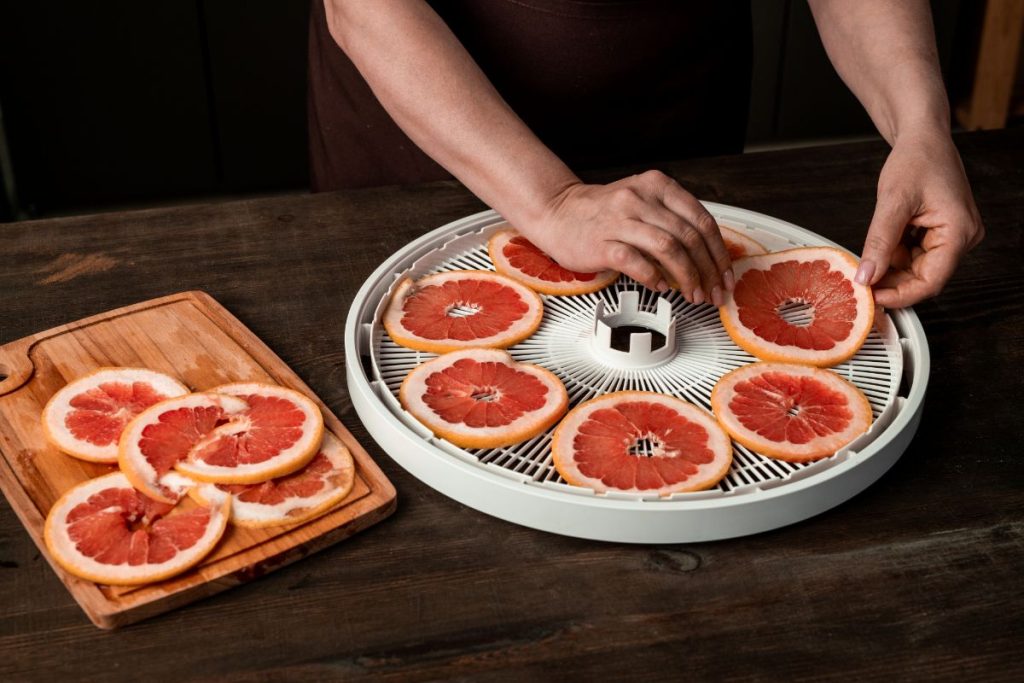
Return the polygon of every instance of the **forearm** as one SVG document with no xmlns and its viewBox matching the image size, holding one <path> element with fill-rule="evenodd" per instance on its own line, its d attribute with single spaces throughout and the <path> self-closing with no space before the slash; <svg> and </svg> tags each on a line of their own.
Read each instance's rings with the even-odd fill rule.
<svg viewBox="0 0 1024 683">
<path fill-rule="evenodd" d="M 881 134 L 891 145 L 905 132 L 949 134 L 949 107 L 940 72 L 929 6 L 926 0 L 808 0 L 827 53 L 840 76 L 863 105 Z"/>
<path fill-rule="evenodd" d="M 442 20 L 422 0 L 326 0 L 327 20 L 332 36 L 357 66 L 388 113 L 415 143 L 462 182 L 480 198 L 515 224 L 527 225 L 541 215 L 560 192 L 579 180 L 529 129 L 509 107 Z"/>
</svg>

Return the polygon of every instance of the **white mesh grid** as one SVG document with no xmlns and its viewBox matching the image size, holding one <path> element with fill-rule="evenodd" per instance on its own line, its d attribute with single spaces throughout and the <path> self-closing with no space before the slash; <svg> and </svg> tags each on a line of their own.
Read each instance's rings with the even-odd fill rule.
<svg viewBox="0 0 1024 683">
<path fill-rule="evenodd" d="M 572 407 L 595 396 L 618 390 L 645 390 L 674 395 L 710 411 L 710 392 L 720 376 L 755 359 L 733 343 L 721 324 L 717 309 L 709 305 L 693 306 L 674 291 L 664 295 L 649 291 L 625 276 L 598 293 L 574 296 L 543 296 L 545 309 L 542 324 L 532 336 L 507 350 L 514 358 L 550 369 L 565 382 Z M 875 421 L 870 431 L 833 456 L 810 464 L 792 464 L 764 457 L 734 442 L 734 461 L 728 474 L 712 491 L 677 494 L 668 498 L 610 493 L 595 498 L 641 499 L 649 502 L 741 495 L 746 491 L 773 488 L 833 466 L 852 457 L 884 429 L 893 416 L 903 365 L 902 349 L 895 327 L 886 315 L 876 315 L 876 324 L 856 357 L 832 369 L 859 387 L 870 401 Z M 527 483 L 570 494 L 595 496 L 594 492 L 565 484 L 552 464 L 550 448 L 551 431 L 512 447 L 476 450 L 461 449 L 434 436 L 401 408 L 397 397 L 400 384 L 410 370 L 435 355 L 400 347 L 389 338 L 379 321 L 391 292 L 390 287 L 376 309 L 370 329 L 371 380 L 377 387 L 382 406 L 430 443 L 436 457 L 454 457 L 476 464 L 497 475 L 510 476 Z M 610 366 L 590 350 L 594 311 L 599 300 L 610 314 L 618 310 L 618 292 L 632 289 L 639 293 L 641 310 L 653 311 L 660 296 L 670 301 L 676 326 L 677 354 L 670 360 L 656 367 L 632 369 Z M 401 277 L 418 278 L 430 273 L 452 270 L 494 270 L 486 249 L 488 237 L 499 228 L 496 223 L 425 249 Z M 787 234 L 716 216 L 722 223 L 746 232 L 772 250 L 805 245 Z M 794 305 L 782 313 L 791 322 L 806 322 L 811 314 L 807 307 Z"/>
</svg>

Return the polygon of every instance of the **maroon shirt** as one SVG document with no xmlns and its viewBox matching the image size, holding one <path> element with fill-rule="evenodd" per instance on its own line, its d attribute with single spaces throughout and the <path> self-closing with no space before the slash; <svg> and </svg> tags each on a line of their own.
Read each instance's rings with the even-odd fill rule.
<svg viewBox="0 0 1024 683">
<path fill-rule="evenodd" d="M 431 0 L 431 4 L 483 70 L 499 92 L 539 138 L 575 170 L 590 167 L 639 163 L 742 151 L 746 126 L 751 72 L 751 20 L 749 0 L 686 2 L 679 0 Z M 356 68 L 329 35 L 322 0 L 313 0 L 309 46 L 309 115 L 311 176 L 313 191 L 427 181 L 452 177 L 412 143 L 385 112 Z"/>
</svg>

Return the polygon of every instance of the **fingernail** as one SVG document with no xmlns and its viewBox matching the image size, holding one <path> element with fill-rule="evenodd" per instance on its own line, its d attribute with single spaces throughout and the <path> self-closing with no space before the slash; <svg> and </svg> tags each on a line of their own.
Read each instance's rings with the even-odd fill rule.
<svg viewBox="0 0 1024 683">
<path fill-rule="evenodd" d="M 728 291 L 733 291 L 735 284 L 734 275 L 731 268 L 725 271 L 723 275 L 723 279 L 725 287 Z"/>
<path fill-rule="evenodd" d="M 693 302 L 695 305 L 699 305 L 703 303 L 705 299 L 704 298 L 704 294 L 701 288 L 696 288 L 693 293 Z"/>
<path fill-rule="evenodd" d="M 716 285 L 713 288 L 711 292 L 711 299 L 715 307 L 721 307 L 723 303 L 722 294 L 720 287 Z"/>
<path fill-rule="evenodd" d="M 661 293 L 666 293 L 669 289 L 668 283 L 663 279 L 657 283 L 656 289 Z"/>
<path fill-rule="evenodd" d="M 868 285 L 870 282 L 875 270 L 875 264 L 869 260 L 863 260 L 860 265 L 855 276 L 855 282 L 862 285 Z"/>
</svg>

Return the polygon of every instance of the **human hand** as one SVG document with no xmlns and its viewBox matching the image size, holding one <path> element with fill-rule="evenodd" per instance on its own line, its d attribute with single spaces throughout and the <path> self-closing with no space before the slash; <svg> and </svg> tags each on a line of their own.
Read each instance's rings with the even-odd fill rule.
<svg viewBox="0 0 1024 683">
<path fill-rule="evenodd" d="M 516 228 L 563 267 L 580 272 L 592 272 L 611 268 L 624 273 L 650 289 L 663 292 L 669 289 L 668 278 L 673 279 L 686 300 L 698 304 L 708 301 L 721 306 L 723 287 L 731 290 L 734 285 L 730 259 L 716 222 L 697 199 L 664 173 L 650 171 L 605 185 L 571 184 L 552 199 L 542 218 Z"/>
<path fill-rule="evenodd" d="M 941 132 L 926 132 L 898 138 L 884 165 L 879 178 L 875 212 L 868 230 L 861 264 L 856 277 L 859 283 L 873 285 L 875 301 L 885 307 L 898 308 L 912 305 L 924 299 L 938 295 L 955 270 L 962 256 L 984 238 L 984 229 L 959 156 L 948 134 Z"/>
</svg>

